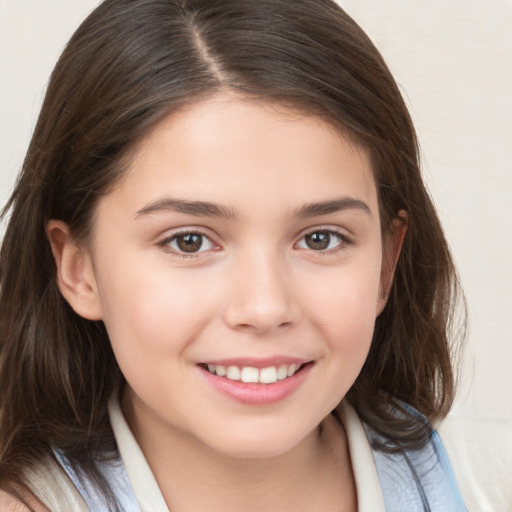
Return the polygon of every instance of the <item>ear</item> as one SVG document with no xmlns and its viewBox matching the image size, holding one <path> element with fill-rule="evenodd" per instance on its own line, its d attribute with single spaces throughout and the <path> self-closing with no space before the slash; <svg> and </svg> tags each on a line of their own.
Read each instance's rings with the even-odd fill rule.
<svg viewBox="0 0 512 512">
<path fill-rule="evenodd" d="M 402 209 L 398 214 L 397 218 L 393 219 L 391 232 L 385 235 L 383 242 L 383 258 L 381 271 L 380 288 L 380 295 L 377 305 L 376 316 L 379 316 L 383 310 L 387 302 L 393 281 L 395 271 L 398 259 L 400 254 L 407 229 L 408 221 L 407 213 Z"/>
<path fill-rule="evenodd" d="M 58 286 L 63 296 L 78 315 L 90 320 L 100 320 L 102 316 L 101 303 L 99 297 L 94 270 L 90 256 L 86 250 L 78 245 L 71 235 L 67 224 L 58 220 L 50 220 L 46 226 L 46 232 L 56 264 Z"/>
</svg>

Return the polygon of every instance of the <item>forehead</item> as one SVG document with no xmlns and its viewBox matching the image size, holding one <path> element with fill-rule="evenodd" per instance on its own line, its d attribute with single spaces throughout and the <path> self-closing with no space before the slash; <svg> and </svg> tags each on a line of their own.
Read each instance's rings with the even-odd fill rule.
<svg viewBox="0 0 512 512">
<path fill-rule="evenodd" d="M 167 116 L 152 129 L 134 151 L 126 175 L 116 187 L 135 201 L 154 200 L 156 196 L 169 194 L 187 199 L 214 199 L 227 204 L 240 203 L 251 200 L 277 201 L 292 208 L 294 202 L 324 200 L 327 196 L 356 195 L 368 202 L 376 202 L 375 184 L 368 153 L 330 124 L 318 117 L 298 112 L 276 104 L 244 99 L 230 95 L 218 95 L 193 104 Z"/>
</svg>

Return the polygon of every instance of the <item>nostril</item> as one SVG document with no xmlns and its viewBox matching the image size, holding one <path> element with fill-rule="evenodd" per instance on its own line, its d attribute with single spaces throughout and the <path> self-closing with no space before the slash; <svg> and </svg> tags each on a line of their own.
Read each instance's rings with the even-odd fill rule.
<svg viewBox="0 0 512 512">
<path fill-rule="evenodd" d="M 275 271 L 256 270 L 257 262 L 250 269 L 237 267 L 238 276 L 231 291 L 230 302 L 226 305 L 225 316 L 226 323 L 232 328 L 246 331 L 250 330 L 259 333 L 264 333 L 276 330 L 289 328 L 298 320 L 300 309 L 295 302 L 295 298 L 289 288 L 289 280 L 278 276 Z"/>
<path fill-rule="evenodd" d="M 272 332 L 278 330 L 283 330 L 289 328 L 293 325 L 293 322 L 288 320 L 284 321 L 275 320 L 271 318 L 263 318 L 255 318 L 250 322 L 243 322 L 233 323 L 230 327 L 243 331 L 247 331 L 265 334 L 263 333 Z"/>
</svg>

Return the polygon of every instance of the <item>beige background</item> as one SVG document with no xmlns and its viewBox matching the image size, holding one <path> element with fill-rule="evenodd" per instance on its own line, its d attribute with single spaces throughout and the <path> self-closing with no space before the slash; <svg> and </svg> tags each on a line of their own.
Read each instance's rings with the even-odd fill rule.
<svg viewBox="0 0 512 512">
<path fill-rule="evenodd" d="M 469 302 L 470 324 L 461 390 L 456 408 L 459 412 L 512 417 L 512 77 L 512 0 L 446 0 L 340 0 L 340 4 L 360 23 L 381 50 L 403 91 L 415 120 L 422 148 L 426 180 L 436 203 L 452 246 Z M 4 203 L 13 184 L 33 128 L 50 71 L 65 43 L 83 17 L 97 4 L 97 0 L 0 0 L 0 203 Z"/>
</svg>

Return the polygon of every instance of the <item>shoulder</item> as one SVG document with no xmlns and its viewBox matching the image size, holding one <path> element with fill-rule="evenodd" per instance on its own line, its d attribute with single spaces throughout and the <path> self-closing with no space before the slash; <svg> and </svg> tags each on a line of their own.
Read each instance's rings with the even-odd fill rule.
<svg viewBox="0 0 512 512">
<path fill-rule="evenodd" d="M 427 419 L 417 411 L 410 406 L 402 403 L 400 409 L 396 409 L 396 418 L 402 418 L 406 413 L 414 416 L 425 425 L 432 434 L 421 447 L 411 447 L 403 445 L 380 432 L 363 422 L 364 429 L 376 470 L 385 510 L 401 511 L 405 510 L 413 512 L 426 510 L 447 511 L 453 512 L 466 510 L 462 497 L 453 475 L 447 456 L 439 438 L 432 430 Z"/>
<path fill-rule="evenodd" d="M 23 493 L 23 498 L 26 502 L 19 501 L 21 500 L 4 490 L 0 490 L 0 510 L 3 512 L 27 512 L 31 510 L 35 512 L 50 512 L 49 509 L 33 496 L 26 492 Z"/>
<path fill-rule="evenodd" d="M 506 418 L 463 416 L 452 415 L 446 418 L 437 428 L 439 434 L 449 458 L 458 484 L 469 511 L 488 511 L 499 512 L 512 510 L 512 419 Z"/>
<path fill-rule="evenodd" d="M 89 509 L 74 484 L 60 466 L 53 460 L 47 460 L 26 470 L 24 474 L 24 478 L 28 486 L 40 504 L 44 503 L 43 508 L 37 508 L 33 507 L 36 512 L 66 512 L 70 511 L 77 512 L 88 511 Z M 24 511 L 27 509 L 21 508 L 20 510 Z M 3 512 L 3 508 L 0 509 Z"/>
</svg>

